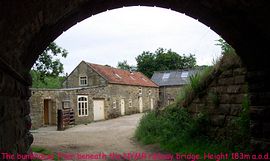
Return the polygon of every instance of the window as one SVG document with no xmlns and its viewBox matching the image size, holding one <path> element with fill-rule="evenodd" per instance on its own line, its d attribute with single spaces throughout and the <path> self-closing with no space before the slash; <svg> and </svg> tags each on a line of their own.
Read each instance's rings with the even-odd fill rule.
<svg viewBox="0 0 270 161">
<path fill-rule="evenodd" d="M 62 102 L 62 108 L 65 109 L 69 109 L 70 107 L 70 101 L 65 100 L 63 101 Z"/>
<path fill-rule="evenodd" d="M 87 77 L 85 76 L 81 76 L 79 79 L 80 86 L 86 86 L 88 84 L 87 79 Z"/>
<path fill-rule="evenodd" d="M 142 88 L 140 86 L 139 91 L 139 95 L 143 94 L 142 93 Z"/>
<path fill-rule="evenodd" d="M 77 106 L 78 110 L 78 116 L 88 116 L 88 96 L 78 96 L 78 108 Z"/>
<path fill-rule="evenodd" d="M 129 99 L 129 107 L 132 107 L 132 99 Z"/>
<path fill-rule="evenodd" d="M 113 107 L 114 109 L 118 106 L 116 106 L 116 101 L 113 101 Z"/>
<path fill-rule="evenodd" d="M 187 78 L 188 76 L 188 72 L 187 71 L 183 71 L 181 74 L 182 79 L 183 78 Z"/>
<path fill-rule="evenodd" d="M 168 80 L 168 79 L 170 75 L 170 73 L 164 73 L 162 79 L 163 80 Z"/>
<path fill-rule="evenodd" d="M 151 90 L 150 91 L 149 89 L 148 94 L 151 95 Z"/>
</svg>

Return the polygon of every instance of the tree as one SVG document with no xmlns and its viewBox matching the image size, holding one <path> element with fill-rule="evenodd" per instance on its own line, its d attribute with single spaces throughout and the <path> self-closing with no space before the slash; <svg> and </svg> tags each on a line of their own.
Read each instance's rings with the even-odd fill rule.
<svg viewBox="0 0 270 161">
<path fill-rule="evenodd" d="M 196 66 L 196 59 L 193 55 L 189 54 L 189 56 L 185 56 L 185 54 L 182 56 L 175 52 L 170 49 L 169 50 L 161 48 L 159 48 L 153 53 L 148 51 L 144 51 L 142 54 L 137 57 L 136 58 L 138 71 L 142 72 L 143 73 L 150 78 L 153 75 L 154 71 L 174 70 L 179 69 L 192 68 Z"/>
<path fill-rule="evenodd" d="M 33 81 L 33 83 L 32 87 L 39 88 L 54 88 L 59 87 L 59 83 L 60 85 L 62 80 L 64 79 L 58 75 L 65 73 L 64 72 L 63 64 L 59 61 L 61 60 L 56 56 L 66 57 L 68 53 L 67 50 L 64 49 L 58 46 L 56 43 L 52 42 L 44 51 L 39 57 L 38 59 L 32 68 L 31 73 Z"/>
<path fill-rule="evenodd" d="M 60 59 L 54 57 L 56 57 L 59 55 L 65 58 L 67 56 L 68 52 L 64 49 L 58 46 L 56 43 L 52 42 L 44 51 L 39 57 L 31 70 L 38 71 L 40 74 L 42 80 L 45 76 L 53 76 L 55 77 L 64 72 L 63 64 L 60 61 Z"/>
<path fill-rule="evenodd" d="M 130 70 L 128 71 L 132 70 L 133 66 L 130 66 L 127 62 L 127 60 L 122 61 L 124 62 L 119 61 L 121 62 L 118 62 L 117 68 L 125 70 Z"/>
<path fill-rule="evenodd" d="M 224 39 L 220 38 L 221 39 L 215 40 L 219 42 L 215 45 L 221 46 L 222 54 L 222 55 L 231 53 L 235 53 L 234 47 L 233 49 Z"/>
<path fill-rule="evenodd" d="M 50 89 L 60 88 L 62 87 L 62 83 L 65 79 L 65 76 L 56 76 L 58 77 L 52 76 L 45 76 L 43 81 L 42 79 L 41 81 L 40 77 L 40 73 L 38 71 L 32 70 L 30 71 L 32 78 L 32 87 L 35 88 L 52 88 Z"/>
<path fill-rule="evenodd" d="M 137 65 L 137 71 L 141 72 L 145 75 L 150 78 L 153 74 L 153 72 L 157 69 L 156 64 L 155 59 L 156 61 L 156 55 L 148 51 L 144 51 L 142 54 L 136 57 Z"/>
</svg>

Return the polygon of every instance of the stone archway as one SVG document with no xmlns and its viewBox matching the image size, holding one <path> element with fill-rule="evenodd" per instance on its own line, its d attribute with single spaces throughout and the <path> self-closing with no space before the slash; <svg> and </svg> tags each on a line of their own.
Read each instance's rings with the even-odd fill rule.
<svg viewBox="0 0 270 161">
<path fill-rule="evenodd" d="M 28 99 L 31 95 L 28 88 L 31 84 L 31 79 L 29 75 L 29 71 L 39 54 L 44 50 L 46 46 L 63 32 L 72 26 L 88 17 L 107 10 L 127 6 L 135 6 L 139 5 L 150 6 L 156 6 L 170 9 L 184 13 L 196 19 L 209 26 L 216 32 L 232 45 L 248 67 L 249 75 L 248 79 L 250 87 L 250 94 L 252 121 L 251 128 L 255 143 L 269 142 L 270 122 L 269 118 L 270 112 L 269 108 L 270 100 L 268 78 L 269 68 L 267 54 L 267 45 L 270 41 L 269 36 L 270 25 L 266 16 L 270 11 L 270 4 L 266 1 L 253 1 L 243 0 L 239 1 L 231 0 L 224 1 L 204 0 L 193 0 L 189 1 L 183 0 L 127 0 L 123 1 L 119 0 L 56 0 L 42 1 L 26 0 L 24 1 L 15 0 L 13 1 L 0 1 L 0 14 L 1 12 L 0 24 L 0 86 L 0 150 L 12 152 L 26 153 L 33 139 L 29 131 L 31 125 Z"/>
</svg>

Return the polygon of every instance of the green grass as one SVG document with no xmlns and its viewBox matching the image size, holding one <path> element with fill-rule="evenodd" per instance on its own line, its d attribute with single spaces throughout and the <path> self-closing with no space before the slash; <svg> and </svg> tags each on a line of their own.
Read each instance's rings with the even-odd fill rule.
<svg viewBox="0 0 270 161">
<path fill-rule="evenodd" d="M 248 152 L 247 145 L 239 139 L 242 137 L 246 139 L 245 135 L 242 133 L 246 131 L 237 130 L 239 131 L 232 131 L 236 133 L 232 138 L 239 140 L 219 140 L 211 137 L 207 135 L 209 131 L 209 116 L 205 114 L 199 114 L 196 116 L 191 116 L 185 108 L 176 108 L 173 104 L 160 112 L 156 111 L 152 111 L 146 114 L 141 118 L 140 123 L 138 127 L 135 132 L 135 138 L 140 142 L 144 144 L 158 144 L 161 149 L 168 152 L 173 153 L 171 154 L 182 153 L 180 154 L 186 153 L 199 154 L 202 158 L 205 153 L 217 154 L 224 153 L 230 153 L 239 151 L 244 152 Z M 243 122 L 247 121 L 244 117 Z M 242 136 L 239 138 L 240 134 Z"/>
<path fill-rule="evenodd" d="M 32 153 L 33 152 L 39 153 L 47 155 L 53 154 L 53 152 L 47 149 L 40 147 L 35 146 L 31 146 Z M 54 160 L 58 160 L 57 154 L 56 156 L 54 153 Z M 33 161 L 42 161 L 39 159 L 33 159 Z"/>
<path fill-rule="evenodd" d="M 204 70 L 193 75 L 189 78 L 189 83 L 183 87 L 179 93 L 176 98 L 176 105 L 181 106 L 182 103 L 189 98 L 193 97 L 192 94 L 193 93 L 198 95 L 203 94 L 203 88 L 207 85 L 205 81 L 209 76 L 213 72 L 214 68 L 213 66 L 208 66 L 210 67 L 206 67 Z"/>
<path fill-rule="evenodd" d="M 208 120 L 206 119 L 205 115 L 200 115 L 192 120 L 190 115 L 185 108 L 176 108 L 172 106 L 167 108 L 159 115 L 156 110 L 148 113 L 143 116 L 138 127 L 135 132 L 135 137 L 144 144 L 148 144 L 159 143 L 161 148 L 167 151 L 173 152 L 174 153 L 179 152 L 180 148 L 185 146 L 191 143 L 190 140 L 204 140 L 207 138 L 203 134 L 206 129 L 201 127 L 208 127 L 204 125 L 206 125 Z"/>
<path fill-rule="evenodd" d="M 210 153 L 215 154 L 237 152 L 237 151 L 246 152 L 250 152 L 249 145 L 249 106 L 247 97 L 244 98 L 242 104 L 243 110 L 240 117 L 232 121 L 231 125 L 227 127 L 226 131 L 230 134 L 231 138 L 214 138 L 209 135 L 209 133 L 214 133 L 209 130 L 209 117 L 207 112 L 201 113 L 196 116 L 192 116 L 185 108 L 180 108 L 183 106 L 188 108 L 190 102 L 197 97 L 204 96 L 205 89 L 215 77 L 222 73 L 222 71 L 227 69 L 236 64 L 240 64 L 238 59 L 236 58 L 236 54 L 231 53 L 225 55 L 216 65 L 207 68 L 203 71 L 194 75 L 190 79 L 190 83 L 182 88 L 176 99 L 176 102 L 172 104 L 160 111 L 153 111 L 148 113 L 143 116 L 135 132 L 135 138 L 144 144 L 157 144 L 164 150 L 173 153 L 185 153 L 200 154 L 201 157 L 205 153 Z M 208 96 L 217 108 L 219 104 L 219 100 L 218 93 L 208 93 Z"/>
</svg>

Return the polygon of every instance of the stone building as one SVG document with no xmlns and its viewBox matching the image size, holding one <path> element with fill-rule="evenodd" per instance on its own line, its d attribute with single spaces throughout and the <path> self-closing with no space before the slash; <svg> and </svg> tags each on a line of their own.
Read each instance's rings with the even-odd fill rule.
<svg viewBox="0 0 270 161">
<path fill-rule="evenodd" d="M 68 108 L 73 109 L 75 116 L 75 123 L 78 124 L 118 117 L 118 116 L 142 112 L 154 109 L 157 105 L 157 102 L 159 98 L 158 87 L 155 83 L 139 72 L 132 72 L 101 65 L 93 64 L 82 61 L 70 74 L 63 83 L 63 89 L 57 89 L 53 90 L 45 89 L 32 89 L 32 97 L 30 98 L 31 110 L 31 115 L 34 129 L 45 124 L 56 124 L 57 116 L 57 109 L 63 109 Z"/>
<path fill-rule="evenodd" d="M 159 95 L 160 107 L 164 107 L 174 102 L 179 92 L 183 87 L 183 86 L 187 84 L 189 80 L 189 77 L 199 71 L 196 69 L 188 69 L 184 70 L 164 71 L 155 71 L 151 79 L 154 82 L 159 86 Z"/>
</svg>

